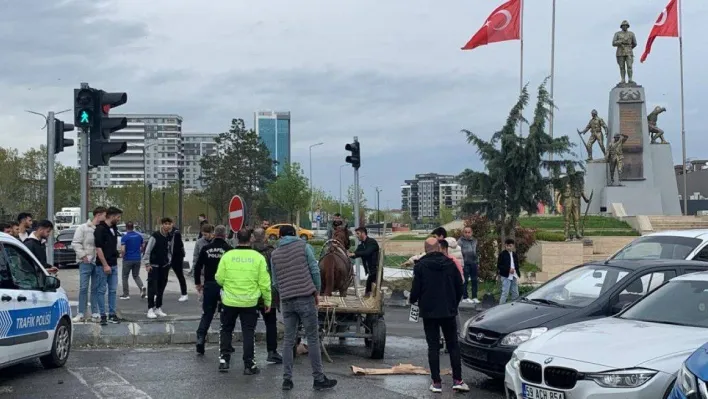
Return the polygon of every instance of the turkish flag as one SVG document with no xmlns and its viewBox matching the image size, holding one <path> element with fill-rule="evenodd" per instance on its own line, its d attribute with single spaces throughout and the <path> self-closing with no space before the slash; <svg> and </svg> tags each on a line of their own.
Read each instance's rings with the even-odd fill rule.
<svg viewBox="0 0 708 399">
<path fill-rule="evenodd" d="M 461 50 L 471 50 L 477 47 L 492 43 L 520 39 L 521 33 L 521 2 L 524 0 L 510 0 L 494 10 L 487 19 L 485 23 L 465 45 Z"/>
<path fill-rule="evenodd" d="M 671 0 L 667 6 L 658 17 L 649 35 L 644 52 L 640 58 L 640 62 L 644 62 L 651 51 L 654 40 L 658 37 L 679 37 L 678 11 L 677 6 L 679 0 Z"/>
</svg>

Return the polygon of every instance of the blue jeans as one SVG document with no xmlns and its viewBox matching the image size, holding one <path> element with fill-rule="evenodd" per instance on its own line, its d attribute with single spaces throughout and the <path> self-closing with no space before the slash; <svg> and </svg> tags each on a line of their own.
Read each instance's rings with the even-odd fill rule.
<svg viewBox="0 0 708 399">
<path fill-rule="evenodd" d="M 119 277 L 118 274 L 118 269 L 117 265 L 113 265 L 115 266 L 111 266 L 111 274 L 106 276 L 106 282 L 108 294 L 108 301 L 109 315 L 116 315 L 116 308 L 117 290 Z M 104 314 L 102 311 L 102 315 Z"/>
<path fill-rule="evenodd" d="M 105 301 L 107 277 L 101 265 L 95 265 L 92 273 L 91 292 L 91 304 L 92 314 L 98 314 L 105 315 L 106 302 Z"/>
<path fill-rule="evenodd" d="M 511 297 L 512 301 L 517 299 L 519 297 L 518 278 L 509 279 L 511 278 L 502 277 L 502 286 L 500 298 L 500 304 L 506 303 L 508 296 L 511 291 Z"/>
<path fill-rule="evenodd" d="M 89 263 L 79 263 L 80 283 L 80 287 L 77 313 L 86 315 L 89 291 L 89 283 L 91 283 L 91 291 L 92 295 L 91 300 L 91 307 L 92 313 L 98 313 L 96 301 L 93 295 L 95 291 L 96 280 L 92 278 L 96 265 Z"/>
<path fill-rule="evenodd" d="M 469 298 L 476 299 L 478 295 L 478 264 L 466 264 L 463 266 L 464 278 L 463 295 L 463 299 L 468 299 L 468 286 L 468 282 L 471 282 L 471 286 L 472 294 Z"/>
</svg>

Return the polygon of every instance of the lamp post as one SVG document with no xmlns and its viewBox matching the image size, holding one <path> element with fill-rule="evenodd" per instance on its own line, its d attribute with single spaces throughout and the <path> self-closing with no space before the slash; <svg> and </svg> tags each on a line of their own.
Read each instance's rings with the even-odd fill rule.
<svg viewBox="0 0 708 399">
<path fill-rule="evenodd" d="M 310 211 L 310 219 L 312 225 L 312 219 L 314 216 L 314 204 L 313 191 L 312 168 L 312 150 L 313 148 L 324 144 L 323 142 L 320 142 L 309 146 L 309 169 L 310 191 L 311 198 Z"/>
<path fill-rule="evenodd" d="M 340 165 L 339 178 L 339 210 L 340 216 L 342 213 L 342 168 L 349 165 L 350 164 L 342 164 L 344 165 Z"/>
<path fill-rule="evenodd" d="M 143 229 L 147 229 L 148 217 L 148 211 L 147 207 L 148 203 L 147 176 L 147 169 L 146 150 L 151 147 L 160 143 L 151 143 L 151 144 L 143 146 L 143 198 Z M 149 190 L 151 195 L 153 190 Z M 151 227 L 150 229 L 145 231 L 151 231 Z M 152 223 L 152 221 L 149 222 Z"/>
<path fill-rule="evenodd" d="M 375 187 L 376 195 L 376 216 L 377 224 L 380 224 L 380 208 L 379 203 L 381 189 L 377 186 Z M 379 237 L 381 234 L 381 228 L 379 225 Z"/>
</svg>

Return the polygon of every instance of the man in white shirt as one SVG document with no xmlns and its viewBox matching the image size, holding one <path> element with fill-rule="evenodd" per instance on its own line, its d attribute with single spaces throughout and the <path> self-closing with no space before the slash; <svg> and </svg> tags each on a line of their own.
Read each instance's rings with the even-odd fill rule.
<svg viewBox="0 0 708 399">
<path fill-rule="evenodd" d="M 515 243 L 513 239 L 507 239 L 505 242 L 505 250 L 500 253 L 498 259 L 498 270 L 502 285 L 500 300 L 500 304 L 504 304 L 507 300 L 510 292 L 512 301 L 517 299 L 519 296 L 518 280 L 520 267 L 518 256 L 514 251 Z"/>
<path fill-rule="evenodd" d="M 94 232 L 98 224 L 105 220 L 107 208 L 98 206 L 93 212 L 93 219 L 77 227 L 72 240 L 72 247 L 75 251 L 79 265 L 80 275 L 80 281 L 79 302 L 76 316 L 73 318 L 74 322 L 81 322 L 85 319 L 84 315 L 87 307 L 89 287 L 89 281 L 91 284 L 91 311 L 93 321 L 97 322 L 101 319 L 98 306 L 100 300 L 106 300 L 98 297 L 98 283 L 102 281 L 101 276 L 97 276 L 97 273 L 104 273 L 103 269 L 96 266 L 96 250 L 94 236 Z"/>
</svg>

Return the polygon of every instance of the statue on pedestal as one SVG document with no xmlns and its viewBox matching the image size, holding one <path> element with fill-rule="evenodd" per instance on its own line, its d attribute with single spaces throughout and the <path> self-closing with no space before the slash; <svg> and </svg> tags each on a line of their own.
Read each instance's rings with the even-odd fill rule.
<svg viewBox="0 0 708 399">
<path fill-rule="evenodd" d="M 591 112 L 591 119 L 584 130 L 577 130 L 581 136 L 589 131 L 592 132 L 587 142 L 584 143 L 588 154 L 587 161 L 593 161 L 592 150 L 593 145 L 596 141 L 598 143 L 604 158 L 606 155 L 606 151 L 604 145 L 604 140 L 603 129 L 606 135 L 607 132 L 607 126 L 604 120 L 598 116 L 598 113 L 594 108 Z"/>
<path fill-rule="evenodd" d="M 557 200 L 562 205 L 564 220 L 564 235 L 567 242 L 575 238 L 579 239 L 583 238 L 580 232 L 580 215 L 581 199 L 588 203 L 591 201 L 585 194 L 582 182 L 583 180 L 582 173 L 578 173 L 568 176 L 563 190 L 558 193 Z M 572 234 L 570 229 L 572 223 L 574 232 Z"/>
<path fill-rule="evenodd" d="M 628 140 L 629 136 L 625 134 L 615 134 L 613 138 L 614 139 L 609 145 L 607 153 L 607 160 L 609 164 L 610 176 L 610 185 L 614 185 L 615 170 L 617 171 L 618 183 L 621 179 L 623 170 L 623 145 Z"/>
<path fill-rule="evenodd" d="M 633 80 L 633 61 L 634 59 L 633 50 L 637 45 L 637 41 L 634 33 L 628 30 L 630 26 L 627 20 L 621 22 L 621 31 L 616 32 L 613 39 L 612 45 L 617 48 L 616 53 L 617 61 L 620 69 L 621 81 L 619 85 L 625 85 L 628 83 L 633 86 L 637 84 Z"/>
<path fill-rule="evenodd" d="M 647 117 L 648 123 L 649 133 L 651 141 L 650 144 L 656 144 L 657 139 L 659 139 L 661 144 L 669 144 L 663 137 L 664 131 L 657 126 L 658 115 L 664 112 L 666 112 L 666 108 L 657 106 Z"/>
</svg>

